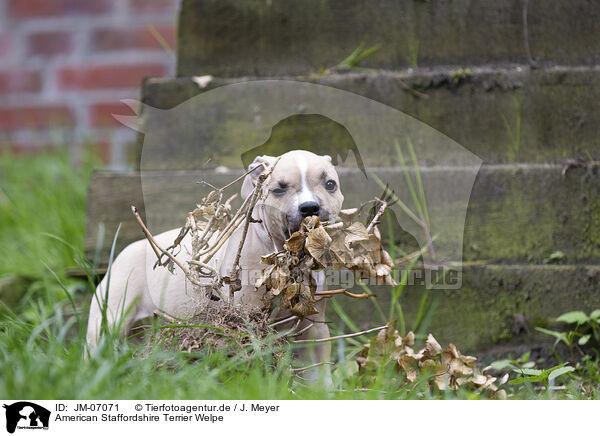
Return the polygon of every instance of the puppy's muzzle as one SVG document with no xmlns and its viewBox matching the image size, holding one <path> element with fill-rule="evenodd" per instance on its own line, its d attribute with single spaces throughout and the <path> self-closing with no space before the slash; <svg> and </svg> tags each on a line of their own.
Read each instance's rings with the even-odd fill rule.
<svg viewBox="0 0 600 436">
<path fill-rule="evenodd" d="M 319 215 L 320 209 L 320 205 L 316 202 L 312 201 L 308 201 L 301 204 L 300 204 L 298 209 L 299 213 L 302 218 L 305 218 L 309 216 Z"/>
</svg>

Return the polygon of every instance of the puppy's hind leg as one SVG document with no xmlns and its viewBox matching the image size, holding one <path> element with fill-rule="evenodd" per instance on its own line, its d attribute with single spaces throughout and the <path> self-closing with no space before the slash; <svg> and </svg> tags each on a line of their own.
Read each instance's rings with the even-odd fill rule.
<svg viewBox="0 0 600 436">
<path fill-rule="evenodd" d="M 112 264 L 110 274 L 106 275 L 98 286 L 91 302 L 87 334 L 86 338 L 89 352 L 96 348 L 101 335 L 107 331 L 123 337 L 135 321 L 152 315 L 155 308 L 147 292 L 145 264 L 145 248 L 144 241 L 138 241 L 125 248 Z"/>
</svg>

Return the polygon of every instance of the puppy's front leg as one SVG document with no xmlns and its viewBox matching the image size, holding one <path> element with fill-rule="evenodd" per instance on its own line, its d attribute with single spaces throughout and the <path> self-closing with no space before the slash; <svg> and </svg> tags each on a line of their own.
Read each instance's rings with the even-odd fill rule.
<svg viewBox="0 0 600 436">
<path fill-rule="evenodd" d="M 331 364 L 331 341 L 325 341 L 312 344 L 309 343 L 305 344 L 298 354 L 304 365 L 318 365 L 303 372 L 302 377 L 311 382 L 323 382 L 326 388 L 332 387 Z M 318 313 L 309 317 L 303 321 L 299 327 L 299 331 L 313 323 L 311 327 L 298 337 L 298 339 L 326 339 L 330 337 L 329 328 L 325 321 L 326 300 L 322 299 L 315 304 Z M 320 272 L 315 275 L 317 283 L 317 292 L 326 288 L 325 283 L 325 278 L 324 273 Z"/>
</svg>

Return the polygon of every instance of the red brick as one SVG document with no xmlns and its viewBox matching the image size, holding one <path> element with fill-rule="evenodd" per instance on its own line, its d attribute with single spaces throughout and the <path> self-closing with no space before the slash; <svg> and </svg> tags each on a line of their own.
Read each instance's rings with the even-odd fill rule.
<svg viewBox="0 0 600 436">
<path fill-rule="evenodd" d="M 6 70 L 4 71 L 0 71 L 0 93 L 29 92 L 38 92 L 41 88 L 41 81 L 39 71 L 15 70 Z"/>
<path fill-rule="evenodd" d="M 59 71 L 59 84 L 62 89 L 90 89 L 138 87 L 144 77 L 151 76 L 163 76 L 166 72 L 165 65 L 152 63 L 154 64 L 138 64 L 124 65 L 122 64 L 112 65 L 69 67 L 64 68 Z"/>
<path fill-rule="evenodd" d="M 73 115 L 67 106 L 56 106 L 14 107 L 10 107 L 4 106 L 0 108 L 0 130 L 7 131 L 21 129 L 34 129 L 55 128 L 68 126 L 72 126 L 74 123 Z"/>
<path fill-rule="evenodd" d="M 130 116 L 135 115 L 127 105 L 117 102 L 110 102 L 106 103 L 98 103 L 90 106 L 89 111 L 91 122 L 92 125 L 96 127 L 114 127 L 123 126 L 120 122 L 113 117 L 113 114 Z"/>
<path fill-rule="evenodd" d="M 23 18 L 65 15 L 80 14 L 95 14 L 111 11 L 111 0 L 9 0 L 7 9 L 10 16 L 17 18 Z"/>
<path fill-rule="evenodd" d="M 94 48 L 101 51 L 131 49 L 164 49 L 152 31 L 149 25 L 130 29 L 116 29 L 110 28 L 100 29 L 93 33 L 92 39 Z M 175 29 L 174 25 L 162 25 L 153 25 L 152 27 L 166 42 L 171 49 L 175 49 Z"/>
<path fill-rule="evenodd" d="M 175 11 L 177 7 L 179 0 L 130 0 L 130 4 L 133 9 L 140 12 L 158 12 Z"/>
<path fill-rule="evenodd" d="M 46 32 L 42 33 L 31 34 L 28 39 L 28 53 L 34 55 L 43 55 L 47 56 L 68 53 L 72 47 L 71 35 L 65 32 Z"/>
<path fill-rule="evenodd" d="M 4 145 L 0 146 L 0 155 L 2 152 L 9 151 L 15 155 L 38 155 L 44 153 L 54 151 L 55 147 L 45 144 L 34 144 L 28 143 L 24 144 L 20 143 L 11 143 L 5 147 Z"/>
<path fill-rule="evenodd" d="M 11 50 L 12 46 L 12 37 L 10 34 L 6 33 L 0 33 L 0 56 L 4 56 L 8 55 Z"/>
</svg>

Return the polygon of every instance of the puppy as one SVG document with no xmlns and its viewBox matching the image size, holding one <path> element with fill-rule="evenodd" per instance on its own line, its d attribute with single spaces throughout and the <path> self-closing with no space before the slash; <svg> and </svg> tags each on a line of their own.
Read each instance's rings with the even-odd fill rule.
<svg viewBox="0 0 600 436">
<path fill-rule="evenodd" d="M 307 151 L 296 150 L 283 154 L 277 162 L 271 176 L 266 198 L 256 205 L 253 212 L 253 218 L 258 221 L 250 224 L 239 262 L 243 288 L 234 294 L 234 305 L 263 307 L 262 293 L 255 291 L 254 284 L 264 266 L 259 262 L 262 256 L 282 249 L 285 240 L 298 229 L 303 219 L 308 216 L 319 216 L 322 221 L 335 220 L 342 206 L 343 198 L 339 185 L 339 179 L 329 156 L 320 156 Z M 131 244 L 124 249 L 114 261 L 110 273 L 110 284 L 108 273 L 97 288 L 91 305 L 87 335 L 88 347 L 93 350 L 98 340 L 101 329 L 103 300 L 108 286 L 107 319 L 110 328 L 119 327 L 122 334 L 126 333 L 135 321 L 151 316 L 157 308 L 179 318 L 185 318 L 193 315 L 194 302 L 201 297 L 193 295 L 193 287 L 180 270 L 172 274 L 165 268 L 152 268 L 157 258 L 146 239 Z M 214 256 L 210 263 L 223 277 L 230 274 L 243 232 L 243 223 Z M 270 156 L 261 156 L 256 158 L 248 169 L 262 166 L 245 177 L 240 193 L 244 199 L 251 193 L 259 175 L 264 171 L 263 163 L 274 165 L 277 159 Z M 324 319 L 325 300 L 321 300 L 316 307 L 319 313 L 310 318 L 315 325 L 302 334 L 303 338 L 329 338 L 329 331 Z M 305 349 L 300 358 L 309 363 L 328 362 L 330 358 L 330 342 L 322 342 L 319 346 Z M 169 246 L 179 234 L 179 228 L 155 236 L 157 243 L 163 247 Z M 191 238 L 187 235 L 182 242 L 182 249 L 175 257 L 185 265 L 191 253 Z M 324 274 L 320 273 L 316 275 L 319 292 L 325 288 Z M 330 383 L 330 376 L 327 369 L 323 373 L 325 383 Z M 314 379 L 319 377 L 318 371 L 313 371 L 308 377 Z M 224 286 L 223 295 L 229 296 L 228 286 Z"/>
</svg>

